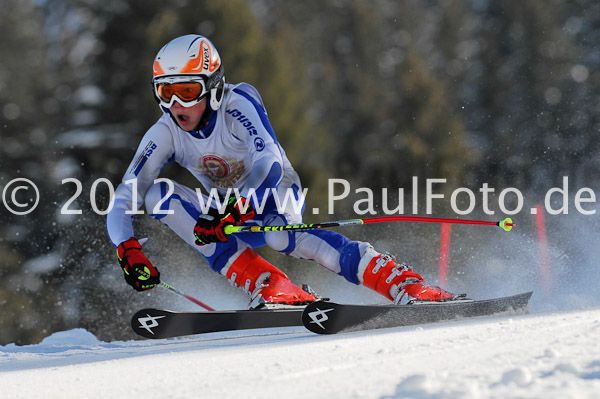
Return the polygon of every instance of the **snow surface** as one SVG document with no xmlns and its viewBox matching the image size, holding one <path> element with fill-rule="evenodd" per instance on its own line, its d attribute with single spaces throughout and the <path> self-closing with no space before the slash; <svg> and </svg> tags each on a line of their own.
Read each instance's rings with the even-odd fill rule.
<svg viewBox="0 0 600 399">
<path fill-rule="evenodd" d="M 330 336 L 318 336 L 298 327 L 217 333 L 165 340 L 139 340 L 124 342 L 101 342 L 90 332 L 80 329 L 52 334 L 38 345 L 18 346 L 11 344 L 0 347 L 0 385 L 3 398 L 129 398 L 135 396 L 149 398 L 419 398 L 600 398 L 600 351 L 597 342 L 600 332 L 600 308 L 565 312 L 529 314 L 483 318 Z"/>
</svg>

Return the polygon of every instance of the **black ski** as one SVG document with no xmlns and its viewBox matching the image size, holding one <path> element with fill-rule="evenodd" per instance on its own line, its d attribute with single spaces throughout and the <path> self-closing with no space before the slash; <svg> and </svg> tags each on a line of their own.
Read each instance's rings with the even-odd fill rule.
<svg viewBox="0 0 600 399">
<path fill-rule="evenodd" d="M 301 320 L 303 308 L 297 309 L 259 310 L 216 311 L 206 312 L 177 312 L 154 309 L 144 309 L 136 312 L 132 318 L 131 325 L 134 331 L 139 335 L 146 338 L 158 339 L 205 333 L 235 330 L 262 328 L 294 326 L 302 326 Z"/>
<path fill-rule="evenodd" d="M 315 302 L 308 305 L 305 309 L 302 318 L 304 326 L 311 331 L 320 334 L 332 334 L 336 333 L 412 325 L 451 320 L 458 318 L 490 315 L 513 310 L 517 311 L 526 307 L 533 292 L 528 292 L 519 295 L 483 300 L 459 300 L 440 302 L 417 303 L 404 305 L 347 305 L 324 301 Z"/>
</svg>

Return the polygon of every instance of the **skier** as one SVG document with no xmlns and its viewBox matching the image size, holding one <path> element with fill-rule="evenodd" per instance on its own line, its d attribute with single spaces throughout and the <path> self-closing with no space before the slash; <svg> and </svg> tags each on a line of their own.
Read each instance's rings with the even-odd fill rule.
<svg viewBox="0 0 600 399">
<path fill-rule="evenodd" d="M 160 273 L 145 255 L 133 231 L 131 214 L 144 203 L 149 214 L 170 228 L 182 239 L 204 256 L 212 270 L 226 277 L 232 285 L 243 288 L 251 297 L 250 308 L 257 308 L 269 304 L 301 305 L 317 300 L 315 294 L 293 284 L 283 272 L 259 256 L 252 248 L 265 244 L 279 252 L 296 258 L 313 260 L 355 284 L 361 284 L 376 291 L 395 303 L 406 297 L 428 301 L 448 300 L 454 297 L 451 293 L 426 283 L 422 277 L 405 264 L 399 264 L 392 256 L 379 253 L 367 242 L 352 241 L 338 233 L 327 231 L 245 233 L 226 235 L 223 228 L 228 225 L 252 224 L 273 226 L 302 223 L 304 204 L 300 180 L 279 144 L 271 126 L 261 97 L 254 87 L 246 83 L 226 84 L 221 59 L 211 40 L 199 35 L 185 35 L 169 42 L 159 51 L 154 61 L 152 85 L 156 99 L 164 114 L 145 134 L 121 184 L 116 188 L 114 206 L 107 216 L 107 229 L 127 281 L 137 291 L 149 290 L 160 283 Z M 181 184 L 162 180 L 155 182 L 163 166 L 170 162 L 176 162 L 191 172 L 209 193 L 219 193 L 210 197 Z M 263 203 L 262 213 L 255 210 Z"/>
</svg>

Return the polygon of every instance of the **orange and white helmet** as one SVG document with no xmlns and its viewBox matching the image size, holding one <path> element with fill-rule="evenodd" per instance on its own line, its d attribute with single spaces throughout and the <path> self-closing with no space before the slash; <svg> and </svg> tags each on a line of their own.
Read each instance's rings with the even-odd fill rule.
<svg viewBox="0 0 600 399">
<path fill-rule="evenodd" d="M 158 53 L 154 61 L 152 84 L 155 96 L 163 110 L 168 111 L 175 101 L 186 107 L 190 107 L 200 102 L 209 93 L 209 104 L 211 109 L 215 111 L 219 109 L 223 98 L 225 81 L 223 68 L 220 56 L 211 41 L 204 36 L 191 34 L 179 37 L 166 44 Z"/>
</svg>

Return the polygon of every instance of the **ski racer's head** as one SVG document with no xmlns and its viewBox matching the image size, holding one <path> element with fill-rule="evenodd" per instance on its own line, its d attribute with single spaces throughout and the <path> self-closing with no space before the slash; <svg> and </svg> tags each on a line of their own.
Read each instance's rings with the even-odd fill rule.
<svg viewBox="0 0 600 399">
<path fill-rule="evenodd" d="M 158 53 L 154 61 L 152 83 L 154 94 L 163 112 L 169 113 L 182 129 L 190 131 L 197 127 L 197 124 L 190 127 L 190 122 L 183 128 L 181 116 L 189 116 L 198 110 L 202 109 L 202 116 L 207 117 L 210 110 L 217 111 L 220 107 L 223 99 L 225 84 L 224 71 L 220 56 L 211 41 L 204 36 L 191 34 L 179 37 L 166 44 Z"/>
</svg>

